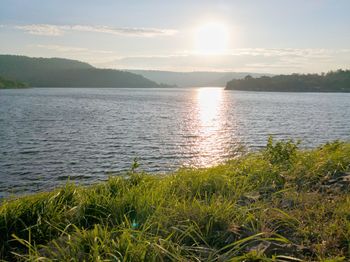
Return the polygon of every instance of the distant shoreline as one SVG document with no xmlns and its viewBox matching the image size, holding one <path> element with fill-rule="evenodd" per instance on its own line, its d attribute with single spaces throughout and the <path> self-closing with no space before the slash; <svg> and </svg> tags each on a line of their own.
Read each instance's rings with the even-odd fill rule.
<svg viewBox="0 0 350 262">
<path fill-rule="evenodd" d="M 270 76 L 264 76 L 256 78 L 249 75 L 242 79 L 234 79 L 228 82 L 225 89 L 228 90 L 260 91 L 268 92 L 272 91 L 273 92 L 323 92 L 350 93 L 350 70 L 341 70 L 331 71 L 325 74 L 298 74 Z"/>
<path fill-rule="evenodd" d="M 28 89 L 148 89 L 152 90 L 159 89 L 195 89 L 216 88 L 220 88 L 226 91 L 250 92 L 251 93 L 255 92 L 262 93 L 350 93 L 350 90 L 340 91 L 321 91 L 323 90 L 313 91 L 308 90 L 306 91 L 294 91 L 290 90 L 286 91 L 282 90 L 248 90 L 232 89 L 228 89 L 224 87 L 212 87 L 208 86 L 196 87 L 105 87 L 77 86 L 68 86 L 64 87 L 60 86 L 56 87 L 33 87 L 30 86 L 26 87 L 18 87 L 4 88 L 0 88 L 0 90 L 5 90 Z"/>
</svg>

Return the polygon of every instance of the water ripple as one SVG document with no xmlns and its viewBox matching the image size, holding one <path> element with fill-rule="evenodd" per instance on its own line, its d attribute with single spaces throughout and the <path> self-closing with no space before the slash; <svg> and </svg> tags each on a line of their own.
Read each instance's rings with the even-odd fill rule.
<svg viewBox="0 0 350 262">
<path fill-rule="evenodd" d="M 63 184 L 68 180 L 79 183 L 87 184 L 106 179 L 111 174 L 118 175 L 130 168 L 134 158 L 138 158 L 143 170 L 153 172 L 169 172 L 183 166 L 209 166 L 223 161 L 237 154 L 237 150 L 242 144 L 252 150 L 265 146 L 268 135 L 272 135 L 278 139 L 294 138 L 303 140 L 303 147 L 313 147 L 334 139 L 350 140 L 350 94 L 282 93 L 265 93 L 230 91 L 225 91 L 221 88 L 191 89 L 82 89 L 40 88 L 24 90 L 0 90 L 0 197 L 9 194 L 19 194 L 50 189 Z"/>
</svg>

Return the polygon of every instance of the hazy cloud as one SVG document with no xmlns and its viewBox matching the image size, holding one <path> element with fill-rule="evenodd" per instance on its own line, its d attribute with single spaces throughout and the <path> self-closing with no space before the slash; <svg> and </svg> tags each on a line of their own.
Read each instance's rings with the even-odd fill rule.
<svg viewBox="0 0 350 262">
<path fill-rule="evenodd" d="M 61 28 L 63 27 L 53 25 L 45 24 L 35 24 L 31 25 L 24 25 L 14 26 L 14 28 L 21 30 L 23 30 L 30 34 L 36 35 L 55 36 L 59 36 L 64 34 L 64 29 Z"/>
<path fill-rule="evenodd" d="M 144 37 L 152 37 L 156 36 L 173 35 L 178 31 L 171 29 L 150 28 L 122 27 L 98 26 L 76 25 L 63 25 L 41 24 L 31 24 L 29 25 L 17 25 L 13 27 L 24 31 L 30 34 L 36 35 L 51 36 L 59 36 L 63 35 L 67 32 L 71 31 L 88 32 L 101 33 L 117 35 L 133 36 Z"/>
<path fill-rule="evenodd" d="M 36 47 L 41 48 L 42 48 L 59 52 L 70 53 L 86 53 L 86 52 L 98 54 L 112 54 L 115 52 L 103 50 L 94 50 L 86 48 L 78 47 L 67 46 L 59 45 L 36 45 Z"/>
<path fill-rule="evenodd" d="M 95 32 L 111 34 L 123 35 L 138 36 L 142 36 L 149 37 L 161 35 L 172 35 L 176 33 L 178 31 L 170 29 L 148 28 L 121 28 L 105 26 L 91 26 L 73 25 L 75 26 L 70 26 L 70 30 L 80 31 L 91 32 Z"/>
<path fill-rule="evenodd" d="M 294 49 L 290 48 L 284 49 L 246 48 L 248 49 L 240 49 L 228 50 L 225 54 L 219 55 L 202 55 L 186 52 L 184 54 L 164 56 L 141 56 L 125 57 L 119 58 L 109 65 L 113 67 L 130 69 L 134 68 L 143 69 L 154 69 L 184 71 L 249 71 L 267 73 L 318 72 L 327 71 L 340 68 L 349 68 L 350 60 L 350 49 Z"/>
<path fill-rule="evenodd" d="M 79 60 L 90 63 L 98 67 L 104 67 L 105 64 L 113 61 L 119 57 L 115 52 L 107 50 L 92 49 L 88 48 L 72 46 L 60 45 L 44 45 L 40 44 L 38 45 L 34 45 L 30 46 L 38 50 L 40 54 L 44 54 L 43 49 L 53 52 L 53 55 L 47 57 L 57 56 L 58 57 L 69 58 Z"/>
</svg>

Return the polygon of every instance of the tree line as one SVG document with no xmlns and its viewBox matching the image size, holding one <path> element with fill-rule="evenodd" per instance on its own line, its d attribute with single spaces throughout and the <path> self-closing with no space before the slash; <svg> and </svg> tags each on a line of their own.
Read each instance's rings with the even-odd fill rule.
<svg viewBox="0 0 350 262">
<path fill-rule="evenodd" d="M 295 74 L 287 75 L 265 76 L 255 78 L 249 75 L 242 79 L 234 79 L 228 82 L 226 86 L 227 90 L 261 91 L 293 92 L 350 92 L 350 70 L 345 70 L 339 69 L 339 70 L 326 73 L 316 74 Z"/>
</svg>

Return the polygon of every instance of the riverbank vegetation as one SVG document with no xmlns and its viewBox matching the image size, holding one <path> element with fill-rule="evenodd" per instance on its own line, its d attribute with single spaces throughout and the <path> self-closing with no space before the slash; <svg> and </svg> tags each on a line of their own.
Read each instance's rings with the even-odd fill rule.
<svg viewBox="0 0 350 262">
<path fill-rule="evenodd" d="M 228 82 L 226 86 L 226 90 L 258 91 L 294 92 L 350 92 L 350 70 L 338 70 L 336 71 L 332 71 L 325 74 L 296 74 L 288 75 L 264 76 L 255 78 L 249 75 L 242 79 L 234 79 Z"/>
<path fill-rule="evenodd" d="M 24 83 L 8 79 L 4 78 L 0 76 L 0 89 L 7 89 L 20 88 L 24 88 L 28 87 L 28 85 Z"/>
<path fill-rule="evenodd" d="M 350 144 L 336 141 L 312 150 L 299 150 L 292 141 L 274 143 L 270 138 L 267 148 L 260 152 L 250 153 L 221 165 L 204 169 L 182 169 L 171 175 L 151 175 L 136 171 L 138 166 L 136 162 L 125 177 L 111 176 L 106 182 L 86 187 L 70 184 L 53 191 L 3 201 L 0 208 L 0 229 L 1 257 L 6 260 L 79 261 L 230 261 L 350 261 L 350 175 Z"/>
</svg>

